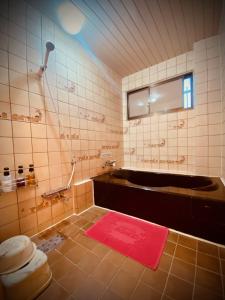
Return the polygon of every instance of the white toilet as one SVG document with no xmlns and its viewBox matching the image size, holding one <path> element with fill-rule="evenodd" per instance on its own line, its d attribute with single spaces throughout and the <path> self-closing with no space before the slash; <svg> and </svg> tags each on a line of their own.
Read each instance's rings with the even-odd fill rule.
<svg viewBox="0 0 225 300">
<path fill-rule="evenodd" d="M 47 261 L 47 256 L 41 251 L 36 249 L 36 245 L 32 243 L 29 237 L 23 235 L 19 235 L 11 238 L 3 242 L 0 246 L 0 277 L 5 298 L 9 300 L 29 300 L 33 299 L 43 290 L 47 287 L 51 280 L 52 274 Z"/>
</svg>

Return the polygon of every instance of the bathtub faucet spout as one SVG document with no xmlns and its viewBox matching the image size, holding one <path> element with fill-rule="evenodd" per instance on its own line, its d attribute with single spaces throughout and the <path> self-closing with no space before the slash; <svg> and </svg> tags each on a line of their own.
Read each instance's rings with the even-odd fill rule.
<svg viewBox="0 0 225 300">
<path fill-rule="evenodd" d="M 116 160 L 109 160 L 105 161 L 105 162 L 103 166 L 103 168 L 108 167 L 115 167 L 116 163 Z"/>
</svg>

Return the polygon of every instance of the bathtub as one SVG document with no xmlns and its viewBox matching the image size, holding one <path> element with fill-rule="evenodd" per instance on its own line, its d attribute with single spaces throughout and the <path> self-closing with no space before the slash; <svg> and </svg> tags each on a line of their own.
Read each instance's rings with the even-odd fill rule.
<svg viewBox="0 0 225 300">
<path fill-rule="evenodd" d="M 96 205 L 117 211 L 165 226 L 173 229 L 218 243 L 225 244 L 225 188 L 219 177 L 192 176 L 162 173 L 129 170 L 125 169 L 115 170 L 115 171 L 94 177 L 94 197 Z"/>
</svg>

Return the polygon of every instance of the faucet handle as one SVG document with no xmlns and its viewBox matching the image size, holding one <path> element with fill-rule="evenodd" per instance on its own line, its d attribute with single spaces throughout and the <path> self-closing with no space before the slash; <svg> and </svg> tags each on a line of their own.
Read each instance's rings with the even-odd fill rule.
<svg viewBox="0 0 225 300">
<path fill-rule="evenodd" d="M 111 166 L 114 167 L 116 166 L 116 160 L 111 160 Z"/>
<path fill-rule="evenodd" d="M 116 160 L 109 160 L 105 161 L 105 162 L 103 166 L 103 168 L 108 167 L 115 167 L 116 163 Z"/>
</svg>

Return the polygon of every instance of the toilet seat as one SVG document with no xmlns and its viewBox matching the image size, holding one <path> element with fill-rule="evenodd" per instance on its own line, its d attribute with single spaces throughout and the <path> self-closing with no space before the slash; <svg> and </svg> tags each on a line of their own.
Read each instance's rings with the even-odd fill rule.
<svg viewBox="0 0 225 300">
<path fill-rule="evenodd" d="M 36 246 L 35 244 L 31 242 L 30 238 L 24 235 L 19 235 L 8 239 L 0 244 L 0 275 L 2 274 L 6 274 L 17 270 L 26 264 L 34 257 L 36 250 Z"/>
<path fill-rule="evenodd" d="M 35 255 L 27 265 L 20 269 L 12 273 L 8 274 L 1 275 L 1 279 L 6 297 L 6 299 L 15 300 L 30 300 L 35 298 L 41 291 L 45 289 L 50 282 L 52 277 L 52 274 L 47 261 L 47 257 L 41 250 L 36 250 Z"/>
</svg>

